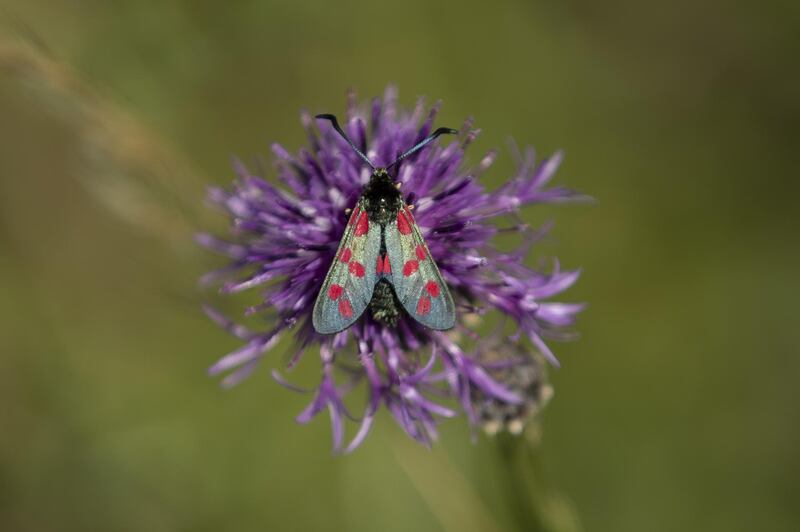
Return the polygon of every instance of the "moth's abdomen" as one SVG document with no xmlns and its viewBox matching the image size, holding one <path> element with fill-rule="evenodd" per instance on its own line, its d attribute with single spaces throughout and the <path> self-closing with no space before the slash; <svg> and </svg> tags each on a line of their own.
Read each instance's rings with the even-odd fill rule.
<svg viewBox="0 0 800 532">
<path fill-rule="evenodd" d="M 372 315 L 375 320 L 390 326 L 395 326 L 400 318 L 403 311 L 401 306 L 393 289 L 389 282 L 382 278 L 375 286 L 369 306 Z"/>
</svg>

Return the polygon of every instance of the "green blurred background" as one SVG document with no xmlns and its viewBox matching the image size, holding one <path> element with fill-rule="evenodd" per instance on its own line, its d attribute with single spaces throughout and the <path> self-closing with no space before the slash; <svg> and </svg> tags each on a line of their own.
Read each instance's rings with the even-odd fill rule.
<svg viewBox="0 0 800 532">
<path fill-rule="evenodd" d="M 372 3 L 334 2 L 61 2 L 1 0 L 0 11 L 0 530 L 206 531 L 231 530 L 511 530 L 506 466 L 494 440 L 482 437 L 472 445 L 463 419 L 446 423 L 440 444 L 431 452 L 410 443 L 384 414 L 368 441 L 353 456 L 331 457 L 329 425 L 323 415 L 305 428 L 292 420 L 309 398 L 287 392 L 270 380 L 268 368 L 282 364 L 279 351 L 246 383 L 224 392 L 204 372 L 215 359 L 238 345 L 201 315 L 198 275 L 222 263 L 190 242 L 194 229 L 223 230 L 225 221 L 203 210 L 204 186 L 231 181 L 230 156 L 269 158 L 273 140 L 295 150 L 305 142 L 298 110 L 342 113 L 348 86 L 371 98 L 393 81 L 408 106 L 420 95 L 445 101 L 439 124 L 457 126 L 470 114 L 484 131 L 472 150 L 473 163 L 487 149 L 501 147 L 501 158 L 485 180 L 494 187 L 510 174 L 509 136 L 546 154 L 563 147 L 567 158 L 556 180 L 597 197 L 599 203 L 524 210 L 531 223 L 555 218 L 556 228 L 534 258 L 557 254 L 565 267 L 584 267 L 582 280 L 562 298 L 591 303 L 579 322 L 581 341 L 553 346 L 564 367 L 552 373 L 556 394 L 544 417 L 536 467 L 543 500 L 563 528 L 593 531 L 797 531 L 800 431 L 796 385 L 800 372 L 796 308 L 800 292 L 797 236 L 800 3 L 640 2 L 631 0 L 546 2 L 498 1 Z M 295 378 L 313 383 L 317 370 L 311 356 Z M 231 311 L 243 302 L 221 301 Z"/>
</svg>

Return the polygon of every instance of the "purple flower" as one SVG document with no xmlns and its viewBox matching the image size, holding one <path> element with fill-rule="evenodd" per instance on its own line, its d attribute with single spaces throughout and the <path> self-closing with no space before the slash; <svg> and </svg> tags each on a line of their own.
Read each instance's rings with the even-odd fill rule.
<svg viewBox="0 0 800 532">
<path fill-rule="evenodd" d="M 294 334 L 297 347 L 287 366 L 293 369 L 306 350 L 320 351 L 323 376 L 308 407 L 296 419 L 303 424 L 327 408 L 331 418 L 335 450 L 351 451 L 364 440 L 380 407 L 384 406 L 409 436 L 428 445 L 436 439 L 438 422 L 463 410 L 473 425 L 487 425 L 488 411 L 513 413 L 522 420 L 532 387 L 513 380 L 515 368 L 536 376 L 536 394 L 543 388 L 541 366 L 531 373 L 529 357 L 519 357 L 516 350 L 505 361 L 497 359 L 508 350 L 497 348 L 497 334 L 483 341 L 472 326 L 492 309 L 515 324 L 516 333 L 502 341 L 515 344 L 526 341 L 553 364 L 559 364 L 544 340 L 563 338 L 583 305 L 549 302 L 578 279 L 578 271 L 561 271 L 557 261 L 548 273 L 523 264 L 532 246 L 548 227 L 533 231 L 517 215 L 523 205 L 573 200 L 581 197 L 565 187 L 547 187 L 561 160 L 560 153 L 537 164 L 531 148 L 519 157 L 517 171 L 498 189 L 489 193 L 478 180 L 495 160 L 495 152 L 486 153 L 475 166 L 464 162 L 465 151 L 480 132 L 467 120 L 455 141 L 439 140 L 403 162 L 396 171 L 408 204 L 415 206 L 415 218 L 454 298 L 458 317 L 454 330 L 444 333 L 427 329 L 405 315 L 394 328 L 377 322 L 366 312 L 352 327 L 332 336 L 318 335 L 311 324 L 311 311 L 348 220 L 344 210 L 354 205 L 371 172 L 327 122 L 318 123 L 305 113 L 301 118 L 308 135 L 308 147 L 293 155 L 276 143 L 271 148 L 277 159 L 277 186 L 236 162 L 237 179 L 229 189 L 212 188 L 209 199 L 231 217 L 231 238 L 221 239 L 205 234 L 197 236 L 200 243 L 230 258 L 231 264 L 204 277 L 206 283 L 221 282 L 224 294 L 260 289 L 262 303 L 245 310 L 244 315 L 261 315 L 270 325 L 254 332 L 208 307 L 209 316 L 245 344 L 209 368 L 212 375 L 228 372 L 222 385 L 233 386 L 252 372 L 266 354 L 285 334 Z M 440 104 L 426 112 L 421 100 L 411 112 L 398 106 L 396 90 L 391 88 L 362 109 L 351 96 L 343 129 L 376 166 L 385 165 L 430 133 Z M 352 418 L 342 399 L 360 383 L 366 383 L 367 397 L 354 437 L 344 445 L 345 419 Z M 492 238 L 501 233 L 518 233 L 521 241 L 516 250 L 505 252 L 493 247 Z M 295 390 L 278 372 L 272 372 L 278 382 Z"/>
</svg>

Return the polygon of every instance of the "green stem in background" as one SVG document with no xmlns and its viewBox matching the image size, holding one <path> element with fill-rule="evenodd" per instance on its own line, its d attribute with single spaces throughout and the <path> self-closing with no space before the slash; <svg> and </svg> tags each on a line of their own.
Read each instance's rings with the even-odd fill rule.
<svg viewBox="0 0 800 532">
<path fill-rule="evenodd" d="M 572 506 L 564 497 L 545 485 L 542 479 L 542 465 L 538 450 L 538 430 L 536 426 L 531 426 L 523 434 L 516 436 L 504 432 L 497 435 L 495 442 L 499 459 L 498 475 L 500 479 L 500 485 L 506 488 L 506 496 L 511 514 L 518 530 L 526 532 L 578 532 L 580 528 L 577 516 Z"/>
<path fill-rule="evenodd" d="M 569 501 L 557 492 L 546 486 L 541 479 L 542 464 L 537 445 L 536 427 L 529 427 L 524 434 L 517 436 L 506 433 L 498 434 L 493 441 L 483 441 L 477 445 L 493 446 L 497 456 L 496 467 L 492 467 L 493 484 L 505 490 L 501 498 L 506 505 L 506 514 L 514 525 L 514 529 L 523 532 L 577 532 L 581 530 L 576 513 Z M 393 442 L 392 448 L 395 458 L 408 477 L 412 484 L 445 531 L 449 532 L 492 531 L 502 530 L 499 520 L 477 489 L 444 452 L 431 451 L 409 441 Z"/>
</svg>

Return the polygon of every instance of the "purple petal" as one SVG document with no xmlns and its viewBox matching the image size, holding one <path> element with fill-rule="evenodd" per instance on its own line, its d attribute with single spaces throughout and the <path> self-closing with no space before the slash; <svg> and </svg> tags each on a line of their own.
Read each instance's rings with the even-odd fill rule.
<svg viewBox="0 0 800 532">
<path fill-rule="evenodd" d="M 586 308 L 586 304 L 545 303 L 541 303 L 535 313 L 536 318 L 556 326 L 568 326 L 573 324 L 577 314 Z"/>
</svg>

